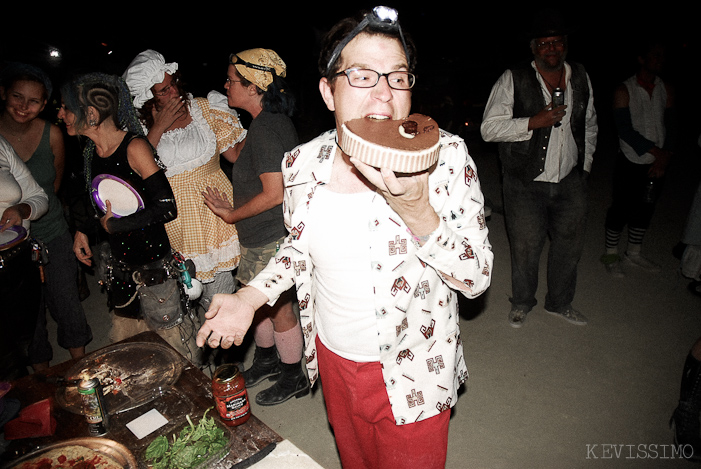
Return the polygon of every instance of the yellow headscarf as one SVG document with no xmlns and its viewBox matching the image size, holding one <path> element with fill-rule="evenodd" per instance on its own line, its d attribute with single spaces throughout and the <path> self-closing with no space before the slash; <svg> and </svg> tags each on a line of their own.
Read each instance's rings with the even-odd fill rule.
<svg viewBox="0 0 701 469">
<path fill-rule="evenodd" d="M 273 81 L 273 73 L 280 77 L 286 77 L 286 65 L 276 52 L 269 49 L 257 48 L 240 52 L 231 56 L 230 61 L 233 64 L 240 75 L 266 92 L 268 87 Z"/>
</svg>

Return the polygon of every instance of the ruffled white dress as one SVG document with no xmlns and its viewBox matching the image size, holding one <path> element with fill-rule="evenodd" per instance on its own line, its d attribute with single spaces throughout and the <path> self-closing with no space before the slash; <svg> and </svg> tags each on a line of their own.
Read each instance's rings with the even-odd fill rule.
<svg viewBox="0 0 701 469">
<path fill-rule="evenodd" d="M 178 217 L 165 225 L 172 247 L 187 259 L 192 259 L 197 269 L 196 278 L 205 284 L 213 281 L 216 273 L 233 270 L 239 265 L 240 249 L 236 228 L 212 213 L 204 203 L 202 193 L 208 187 L 215 187 L 231 197 L 232 191 L 231 182 L 220 168 L 220 154 L 244 138 L 246 134 L 235 110 L 228 107 L 226 95 L 213 91 L 205 98 L 191 98 L 190 112 L 193 120 L 187 127 L 166 132 L 159 142 L 157 149 L 158 156 L 167 167 L 166 174 L 174 192 L 178 210 Z"/>
</svg>

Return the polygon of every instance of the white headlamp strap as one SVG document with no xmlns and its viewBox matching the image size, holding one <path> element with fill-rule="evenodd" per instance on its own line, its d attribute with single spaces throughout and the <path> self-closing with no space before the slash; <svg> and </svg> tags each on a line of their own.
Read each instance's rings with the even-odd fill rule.
<svg viewBox="0 0 701 469">
<path fill-rule="evenodd" d="M 407 60 L 409 60 L 409 54 L 405 39 L 400 25 L 398 19 L 398 14 L 395 9 L 383 6 L 378 6 L 373 8 L 372 12 L 364 17 L 362 21 L 336 46 L 327 64 L 326 70 L 329 71 L 331 67 L 339 57 L 342 51 L 353 38 L 354 38 L 372 22 L 375 26 L 382 30 L 388 31 L 397 30 L 401 39 Z"/>
</svg>

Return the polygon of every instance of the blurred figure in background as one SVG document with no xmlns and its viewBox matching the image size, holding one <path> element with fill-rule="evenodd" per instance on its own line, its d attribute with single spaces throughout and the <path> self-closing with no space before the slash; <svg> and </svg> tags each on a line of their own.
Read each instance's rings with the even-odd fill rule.
<svg viewBox="0 0 701 469">
<path fill-rule="evenodd" d="M 618 86 L 614 94 L 614 116 L 619 138 L 620 148 L 613 176 L 612 202 L 606 216 L 605 227 L 605 253 L 601 259 L 609 273 L 616 277 L 625 276 L 622 265 L 631 265 L 654 273 L 660 270 L 659 266 L 642 255 L 642 246 L 645 233 L 649 227 L 664 180 L 665 173 L 673 154 L 676 130 L 675 101 L 674 88 L 659 76 L 665 62 L 665 46 L 656 41 L 644 42 L 637 56 L 639 67 L 638 72 Z M 620 258 L 618 247 L 622 231 L 627 225 L 628 241 L 625 253 Z"/>
<path fill-rule="evenodd" d="M 512 298 L 508 319 L 511 326 L 517 328 L 524 324 L 528 314 L 536 304 L 540 260 L 546 239 L 550 239 L 547 269 L 547 291 L 544 304 L 545 311 L 576 325 L 587 325 L 587 317 L 572 306 L 576 293 L 577 271 L 584 244 L 588 195 L 587 179 L 591 169 L 597 141 L 598 127 L 591 83 L 584 66 L 567 60 L 570 27 L 562 14 L 552 9 L 546 9 L 536 13 L 530 30 L 532 61 L 505 71 L 493 86 L 484 114 L 481 133 L 486 142 L 497 142 L 503 173 L 503 190 L 505 218 L 511 253 Z M 553 98 L 561 93 L 564 104 L 556 103 Z"/>
</svg>

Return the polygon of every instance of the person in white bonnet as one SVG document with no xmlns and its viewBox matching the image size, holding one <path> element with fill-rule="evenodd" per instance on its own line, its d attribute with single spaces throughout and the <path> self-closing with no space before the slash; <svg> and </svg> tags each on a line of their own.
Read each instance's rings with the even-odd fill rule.
<svg viewBox="0 0 701 469">
<path fill-rule="evenodd" d="M 148 139 L 156 149 L 160 159 L 167 167 L 166 174 L 174 192 L 178 209 L 178 217 L 165 226 L 173 248 L 196 265 L 196 277 L 203 285 L 203 293 L 198 302 L 206 311 L 214 293 L 230 293 L 234 291 L 234 280 L 232 272 L 239 265 L 240 247 L 236 226 L 224 222 L 204 206 L 202 192 L 208 187 L 216 187 L 225 194 L 232 194 L 232 185 L 220 166 L 220 155 L 224 154 L 231 158 L 239 152 L 246 133 L 240 122 L 236 111 L 228 107 L 226 95 L 213 90 L 205 97 L 194 97 L 185 91 L 177 62 L 167 63 L 161 53 L 150 49 L 142 52 L 135 57 L 123 75 L 128 86 Z"/>
</svg>

